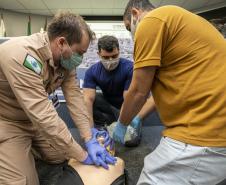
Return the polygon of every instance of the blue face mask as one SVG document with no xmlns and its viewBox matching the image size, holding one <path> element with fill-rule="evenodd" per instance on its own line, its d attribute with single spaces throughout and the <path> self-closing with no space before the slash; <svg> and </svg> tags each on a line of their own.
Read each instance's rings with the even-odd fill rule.
<svg viewBox="0 0 226 185">
<path fill-rule="evenodd" d="M 63 67 L 68 70 L 72 70 L 74 69 L 82 63 L 83 56 L 77 53 L 73 53 L 72 51 L 72 56 L 68 59 L 64 59 L 64 58 L 61 53 L 61 56 L 60 63 L 62 67 Z"/>
</svg>

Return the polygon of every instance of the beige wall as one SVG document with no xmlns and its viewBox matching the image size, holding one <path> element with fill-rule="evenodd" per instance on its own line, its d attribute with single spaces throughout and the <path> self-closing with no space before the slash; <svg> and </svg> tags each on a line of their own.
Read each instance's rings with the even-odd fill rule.
<svg viewBox="0 0 226 185">
<path fill-rule="evenodd" d="M 3 13 L 4 22 L 6 30 L 7 37 L 22 36 L 27 35 L 27 31 L 28 19 L 29 14 L 20 13 L 4 10 L 0 10 L 0 13 Z M 31 31 L 32 33 L 39 32 L 41 27 L 44 27 L 45 23 L 45 18 L 46 16 L 30 14 L 31 20 Z M 48 23 L 51 19 L 51 17 L 49 17 L 48 16 L 47 21 Z"/>
</svg>

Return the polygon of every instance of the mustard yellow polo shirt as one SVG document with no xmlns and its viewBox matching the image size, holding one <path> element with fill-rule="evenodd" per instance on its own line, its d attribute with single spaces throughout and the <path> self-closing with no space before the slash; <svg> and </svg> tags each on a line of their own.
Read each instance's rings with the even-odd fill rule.
<svg viewBox="0 0 226 185">
<path fill-rule="evenodd" d="M 158 66 L 152 87 L 152 91 L 156 106 L 162 120 L 166 128 L 163 133 L 164 135 L 186 143 L 202 146 L 213 146 L 226 147 L 226 42 L 222 35 L 206 20 L 184 9 L 174 6 L 164 6 L 151 11 L 140 22 L 135 35 L 134 59 L 135 59 L 134 69 L 152 66 Z"/>
</svg>

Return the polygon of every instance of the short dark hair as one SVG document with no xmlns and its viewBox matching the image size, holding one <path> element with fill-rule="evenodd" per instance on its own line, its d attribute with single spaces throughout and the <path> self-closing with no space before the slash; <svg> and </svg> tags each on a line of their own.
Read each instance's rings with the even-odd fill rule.
<svg viewBox="0 0 226 185">
<path fill-rule="evenodd" d="M 74 43 L 80 43 L 82 38 L 83 32 L 84 31 L 87 33 L 90 40 L 91 41 L 94 39 L 95 35 L 94 33 L 89 27 L 81 16 L 68 12 L 60 12 L 56 14 L 48 26 L 47 31 L 50 41 L 56 38 L 57 37 L 61 36 L 65 37 L 69 45 L 71 45 Z"/>
<path fill-rule="evenodd" d="M 222 17 L 224 18 L 214 19 L 209 20 L 212 25 L 215 26 L 218 31 L 222 33 L 226 31 L 224 31 L 226 27 L 226 17 Z"/>
<path fill-rule="evenodd" d="M 144 11 L 151 11 L 149 10 L 156 8 L 148 1 L 150 0 L 130 0 L 127 5 L 124 12 L 123 19 L 125 20 L 129 20 L 130 22 L 131 18 L 131 10 L 132 8 L 136 8 Z"/>
<path fill-rule="evenodd" d="M 113 36 L 106 35 L 104 36 L 100 38 L 99 37 L 98 44 L 98 49 L 100 53 L 101 49 L 106 50 L 108 52 L 112 52 L 114 48 L 120 49 L 119 48 L 119 43 L 117 38 Z"/>
</svg>

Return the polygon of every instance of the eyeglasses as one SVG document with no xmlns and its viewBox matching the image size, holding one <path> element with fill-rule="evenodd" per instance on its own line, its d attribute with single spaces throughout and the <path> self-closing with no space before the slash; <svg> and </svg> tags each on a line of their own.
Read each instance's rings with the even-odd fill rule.
<svg viewBox="0 0 226 185">
<path fill-rule="evenodd" d="M 102 56 L 100 55 L 101 58 L 105 60 L 116 59 L 119 55 L 119 53 L 111 56 Z"/>
</svg>

